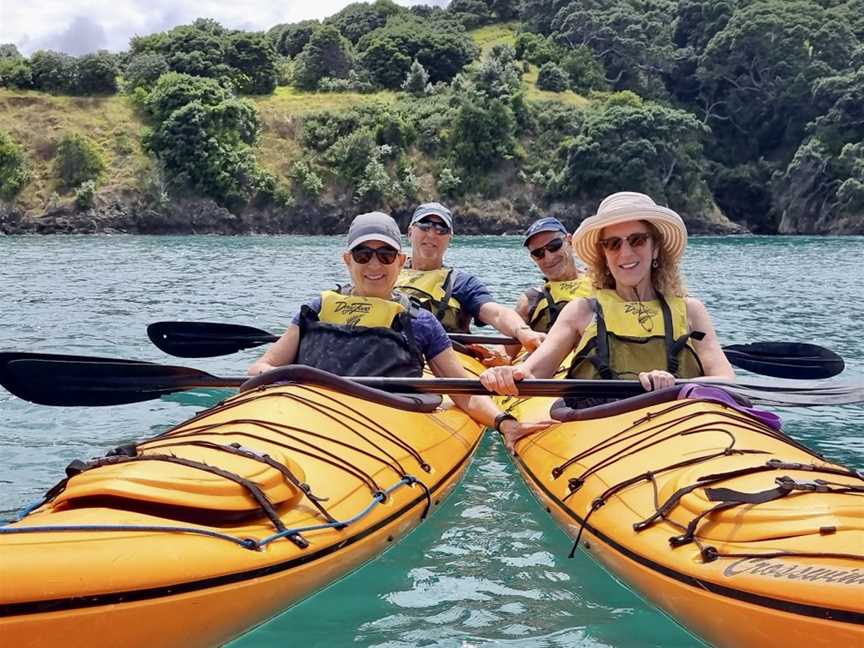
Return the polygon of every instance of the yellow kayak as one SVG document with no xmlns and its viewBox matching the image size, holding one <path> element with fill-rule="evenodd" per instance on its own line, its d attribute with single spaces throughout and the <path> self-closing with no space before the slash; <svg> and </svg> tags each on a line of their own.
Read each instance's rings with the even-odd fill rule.
<svg viewBox="0 0 864 648">
<path fill-rule="evenodd" d="M 223 644 L 376 557 L 418 525 L 459 482 L 481 438 L 484 429 L 446 399 L 387 395 L 337 379 L 332 386 L 266 385 L 240 393 L 163 434 L 97 460 L 68 467 L 69 478 L 47 493 L 45 502 L 20 521 L 0 529 L 0 645 L 22 647 L 74 646 L 212 647 Z M 462 359 L 470 371 L 474 361 Z"/>
<path fill-rule="evenodd" d="M 561 402 L 551 411 L 561 424 L 516 443 L 515 463 L 540 502 L 579 546 L 609 572 L 708 643 L 721 647 L 864 646 L 864 474 L 830 462 L 740 408 L 700 397 L 676 400 L 676 389 L 666 394 L 649 394 L 582 411 L 565 408 Z M 504 399 L 504 405 L 523 420 L 548 416 L 552 399 Z"/>
</svg>

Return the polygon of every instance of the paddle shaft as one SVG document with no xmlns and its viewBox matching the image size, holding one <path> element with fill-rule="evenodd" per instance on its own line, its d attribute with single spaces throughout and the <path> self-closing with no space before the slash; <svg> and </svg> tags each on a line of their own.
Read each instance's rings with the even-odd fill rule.
<svg viewBox="0 0 864 648">
<path fill-rule="evenodd" d="M 842 358 L 830 350 L 813 344 L 790 342 L 757 342 L 744 345 L 735 344 L 722 347 L 729 361 L 734 365 L 752 372 L 775 377 L 799 379 L 819 379 L 833 376 L 843 371 L 844 363 Z M 202 322 L 167 322 L 155 322 L 148 327 L 148 335 L 155 345 L 165 352 L 178 357 L 208 357 L 224 355 L 270 343 L 279 339 L 266 331 L 242 325 Z M 518 345 L 519 341 L 508 337 L 452 333 L 448 335 L 458 351 L 477 356 L 470 347 L 460 346 L 475 344 L 502 345 Z"/>
<path fill-rule="evenodd" d="M 96 358 L 88 361 L 78 356 L 42 354 L 9 353 L 0 355 L 0 382 L 7 390 L 23 399 L 40 404 L 69 406 L 84 405 L 109 405 L 146 401 L 171 393 L 198 388 L 231 388 L 241 386 L 247 377 L 217 377 L 202 371 L 185 367 Z M 852 403 L 864 401 L 864 387 L 849 385 L 788 386 L 726 383 L 722 381 L 699 381 L 705 384 L 714 384 L 755 398 L 764 403 L 797 406 Z M 521 396 L 608 398 L 623 398 L 644 393 L 639 381 L 603 380 L 571 380 L 541 379 L 521 381 L 518 388 Z M 458 378 L 431 379 L 417 378 L 358 377 L 349 379 L 363 385 L 385 391 L 460 394 L 489 394 L 478 380 Z"/>
</svg>

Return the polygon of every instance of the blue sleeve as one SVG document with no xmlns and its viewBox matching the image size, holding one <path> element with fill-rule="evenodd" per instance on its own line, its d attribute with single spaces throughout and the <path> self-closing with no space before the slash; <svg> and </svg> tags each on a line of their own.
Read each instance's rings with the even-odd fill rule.
<svg viewBox="0 0 864 648">
<path fill-rule="evenodd" d="M 453 273 L 453 297 L 459 301 L 462 306 L 472 317 L 479 326 L 486 324 L 479 319 L 479 311 L 484 304 L 495 301 L 487 287 L 475 276 L 456 269 Z"/>
<path fill-rule="evenodd" d="M 316 313 L 320 313 L 322 301 L 320 295 L 305 304 L 307 306 Z M 299 312 L 294 315 L 291 321 L 291 325 L 299 326 Z"/>
<path fill-rule="evenodd" d="M 427 360 L 433 359 L 444 350 L 453 346 L 446 332 L 438 320 L 430 312 L 423 309 L 419 309 L 417 315 L 412 321 L 412 328 L 417 345 Z"/>
</svg>

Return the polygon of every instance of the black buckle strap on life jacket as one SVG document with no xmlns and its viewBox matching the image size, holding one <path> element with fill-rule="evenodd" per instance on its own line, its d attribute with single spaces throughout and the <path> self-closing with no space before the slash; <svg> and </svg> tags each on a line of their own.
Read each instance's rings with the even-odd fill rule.
<svg viewBox="0 0 864 648">
<path fill-rule="evenodd" d="M 416 341 L 413 326 L 413 321 L 419 314 L 419 307 L 408 297 L 400 294 L 400 301 L 406 309 L 406 311 L 396 316 L 402 331 L 412 352 L 421 359 L 424 365 L 426 362 L 426 358 L 422 353 Z"/>
<path fill-rule="evenodd" d="M 449 307 L 449 302 L 453 292 L 453 277 L 454 269 L 450 268 L 442 287 L 444 292 L 442 299 L 437 304 L 435 308 L 434 315 L 439 322 L 442 322 Z"/>
<path fill-rule="evenodd" d="M 544 284 L 542 291 L 543 296 L 546 300 L 547 304 L 547 310 L 549 314 L 549 328 L 551 329 L 564 306 L 559 306 L 555 301 L 547 285 Z"/>
<path fill-rule="evenodd" d="M 608 338 L 608 332 L 603 313 L 602 307 L 597 299 L 591 299 L 592 307 L 594 311 L 597 330 L 596 341 L 596 354 L 588 358 L 596 368 L 602 379 L 611 380 L 617 378 L 610 366 L 610 356 Z"/>
<path fill-rule="evenodd" d="M 677 338 L 673 337 L 674 333 L 673 322 L 671 310 L 664 296 L 658 292 L 657 293 L 664 322 L 664 336 L 667 355 L 667 371 L 677 377 L 680 366 L 680 354 L 684 349 L 690 339 L 700 341 L 705 338 L 705 333 L 700 331 L 695 331 L 687 333 Z"/>
</svg>

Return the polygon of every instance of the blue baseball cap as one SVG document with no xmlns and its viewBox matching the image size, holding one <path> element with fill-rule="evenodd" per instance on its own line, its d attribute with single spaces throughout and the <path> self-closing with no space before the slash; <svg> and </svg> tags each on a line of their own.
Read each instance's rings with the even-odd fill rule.
<svg viewBox="0 0 864 648">
<path fill-rule="evenodd" d="M 429 216 L 435 215 L 440 217 L 453 233 L 453 222 L 452 211 L 439 202 L 428 202 L 420 205 L 416 208 L 410 221 L 409 226 Z"/>
<path fill-rule="evenodd" d="M 569 233 L 561 221 L 554 217 L 544 217 L 532 223 L 526 231 L 523 245 L 527 246 L 530 238 L 539 233 L 544 232 L 558 231 L 566 235 Z"/>
</svg>

